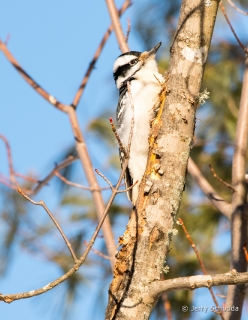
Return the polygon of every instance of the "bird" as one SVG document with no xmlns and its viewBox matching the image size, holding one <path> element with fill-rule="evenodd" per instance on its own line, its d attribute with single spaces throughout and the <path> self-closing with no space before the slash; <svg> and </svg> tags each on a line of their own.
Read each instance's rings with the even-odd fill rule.
<svg viewBox="0 0 248 320">
<path fill-rule="evenodd" d="M 122 54 L 115 60 L 113 68 L 113 75 L 117 89 L 119 90 L 119 98 L 116 113 L 116 119 L 117 123 L 116 130 L 119 137 L 124 147 L 127 148 L 131 128 L 132 118 L 134 119 L 128 163 L 124 176 L 125 185 L 127 189 L 133 185 L 137 181 L 135 185 L 127 191 L 127 197 L 135 206 L 138 196 L 139 186 L 145 172 L 146 168 L 149 149 L 149 144 L 148 140 L 150 131 L 150 123 L 155 118 L 156 114 L 155 106 L 158 101 L 158 96 L 162 89 L 161 84 L 164 83 L 164 78 L 158 71 L 157 63 L 155 59 L 158 50 L 162 42 L 160 42 L 149 51 L 142 52 L 130 51 Z M 121 148 L 119 153 L 121 165 L 124 163 L 124 154 Z M 128 92 L 127 83 L 129 83 L 132 101 Z"/>
</svg>

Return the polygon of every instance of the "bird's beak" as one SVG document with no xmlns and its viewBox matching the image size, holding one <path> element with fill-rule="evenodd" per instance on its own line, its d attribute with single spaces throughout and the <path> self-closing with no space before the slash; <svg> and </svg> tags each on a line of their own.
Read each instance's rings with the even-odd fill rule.
<svg viewBox="0 0 248 320">
<path fill-rule="evenodd" d="M 161 41 L 160 43 L 159 43 L 153 48 L 152 49 L 152 50 L 148 52 L 148 56 L 152 56 L 157 54 L 156 53 L 160 47 L 162 43 Z"/>
</svg>

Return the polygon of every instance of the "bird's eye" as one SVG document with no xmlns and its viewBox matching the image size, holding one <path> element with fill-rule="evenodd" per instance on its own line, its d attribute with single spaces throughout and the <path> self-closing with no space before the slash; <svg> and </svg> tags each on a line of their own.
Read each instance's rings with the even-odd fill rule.
<svg viewBox="0 0 248 320">
<path fill-rule="evenodd" d="M 138 62 L 138 59 L 134 59 L 129 62 L 129 63 L 132 67 L 134 65 Z"/>
</svg>

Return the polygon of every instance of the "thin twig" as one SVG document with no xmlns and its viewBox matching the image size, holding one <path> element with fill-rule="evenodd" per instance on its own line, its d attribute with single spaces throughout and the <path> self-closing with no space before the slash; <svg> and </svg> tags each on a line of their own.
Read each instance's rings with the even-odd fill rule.
<svg viewBox="0 0 248 320">
<path fill-rule="evenodd" d="M 240 46 L 244 51 L 244 52 L 248 53 L 248 50 L 243 44 L 238 37 L 228 17 L 227 16 L 225 9 L 221 0 L 219 4 L 224 16 L 226 19 L 226 20 L 230 27 L 237 41 Z"/>
<path fill-rule="evenodd" d="M 231 0 L 227 0 L 230 5 L 234 8 L 236 9 L 234 10 L 236 10 L 240 13 L 244 15 L 248 16 L 248 12 L 246 12 L 238 8 Z"/>
<path fill-rule="evenodd" d="M 223 184 L 228 188 L 232 190 L 234 192 L 235 192 L 235 188 L 234 188 L 229 184 L 223 180 L 219 177 L 218 176 L 214 170 L 211 164 L 209 164 L 209 167 L 214 177 L 215 178 Z"/>
<path fill-rule="evenodd" d="M 112 130 L 114 133 L 119 146 L 120 152 L 121 152 L 125 155 L 123 156 L 126 156 L 126 152 L 125 147 L 124 147 L 118 134 L 112 118 L 109 119 L 111 126 Z"/>
<path fill-rule="evenodd" d="M 173 320 L 172 314 L 170 300 L 169 302 L 167 293 L 164 293 L 162 296 L 163 304 L 166 316 L 166 319 L 169 320 Z"/>
<path fill-rule="evenodd" d="M 101 172 L 100 173 L 98 169 L 95 169 L 96 173 L 104 179 L 109 185 L 112 191 L 116 189 L 116 186 L 113 186 L 111 182 L 107 179 L 105 175 L 104 176 Z M 138 182 L 138 179 L 136 182 L 129 187 L 123 190 L 117 190 L 116 194 L 117 192 L 117 194 L 122 193 L 124 193 L 132 189 Z"/>
<path fill-rule="evenodd" d="M 194 179 L 205 195 L 216 208 L 224 215 L 228 218 L 230 217 L 231 209 L 231 205 L 218 195 L 217 193 L 205 178 L 195 163 L 192 159 L 193 158 L 189 158 L 188 165 L 188 171 L 192 177 Z"/>
<path fill-rule="evenodd" d="M 100 173 L 98 169 L 95 169 L 95 172 L 105 180 L 110 187 L 113 192 L 114 188 L 112 184 L 106 177 L 107 176 L 105 176 L 101 173 Z"/>
<path fill-rule="evenodd" d="M 91 61 L 82 81 L 77 92 L 76 92 L 75 96 L 71 105 L 76 109 L 83 93 L 89 78 L 102 51 L 104 47 L 104 46 L 113 30 L 113 25 L 111 24 L 105 33 Z M 119 18 L 124 13 L 131 4 L 130 0 L 126 0 L 122 6 L 122 7 L 118 12 Z"/>
<path fill-rule="evenodd" d="M 110 260 L 110 257 L 104 254 L 93 248 L 90 250 L 93 252 L 97 255 L 107 260 Z M 87 247 L 88 245 L 87 241 L 84 241 L 84 243 Z"/>
<path fill-rule="evenodd" d="M 15 176 L 21 178 L 25 180 L 33 183 L 37 183 L 38 181 L 39 180 L 30 176 L 24 175 L 15 171 Z"/>
<path fill-rule="evenodd" d="M 7 139 L 4 135 L 0 134 L 0 139 L 2 139 L 5 145 L 7 152 L 8 161 L 9 169 L 10 181 L 15 185 L 17 185 L 17 182 L 15 176 L 15 170 L 14 172 L 12 157 L 10 145 Z"/>
<path fill-rule="evenodd" d="M 129 187 L 123 190 L 118 190 L 117 194 L 118 193 L 124 193 L 132 189 L 139 181 L 138 180 Z"/>
<path fill-rule="evenodd" d="M 4 43 L 6 46 L 7 46 L 10 39 L 10 34 L 8 34 Z"/>
<path fill-rule="evenodd" d="M 40 86 L 32 77 L 27 74 L 7 48 L 5 44 L 1 41 L 0 42 L 0 49 L 13 66 L 21 75 L 31 86 L 34 90 L 38 92 L 43 98 L 55 107 L 64 112 L 67 112 L 68 106 L 65 105 L 57 100 Z"/>
<path fill-rule="evenodd" d="M 96 187 L 95 189 L 91 187 L 84 186 L 80 184 L 76 183 L 74 183 L 68 180 L 64 177 L 57 171 L 56 170 L 55 174 L 58 178 L 66 184 L 70 186 L 72 186 L 83 190 L 92 191 L 99 191 L 108 190 L 111 188 L 107 187 L 98 189 Z"/>
<path fill-rule="evenodd" d="M 120 49 L 123 53 L 129 51 L 129 48 L 125 40 L 125 36 L 123 32 L 118 14 L 114 1 L 115 0 L 106 0 L 106 2 L 111 20 L 118 44 L 119 44 Z"/>
<path fill-rule="evenodd" d="M 248 264 L 248 254 L 246 246 L 246 243 L 244 243 L 243 248 L 244 253 L 245 255 L 246 261 Z"/>
<path fill-rule="evenodd" d="M 191 245 L 196 255 L 202 270 L 205 276 L 206 274 L 207 276 L 207 272 L 203 262 L 201 258 L 198 250 L 191 237 L 186 228 L 182 219 L 180 218 L 178 218 L 179 222 L 183 229 L 185 233 L 187 238 Z M 218 310 L 221 310 L 218 303 L 213 291 L 212 288 L 209 288 L 209 290 L 213 299 L 214 302 Z M 222 320 L 225 320 L 223 315 L 221 311 L 219 311 L 215 313 L 217 313 L 219 314 Z"/>
<path fill-rule="evenodd" d="M 131 27 L 130 19 L 128 18 L 127 17 L 127 22 L 128 26 L 127 29 L 126 38 L 125 39 L 126 43 L 128 43 L 129 35 L 130 35 Z"/>
<path fill-rule="evenodd" d="M 42 206 L 47 213 L 59 231 L 63 238 L 73 258 L 75 263 L 79 262 L 74 251 L 70 243 L 62 229 L 57 221 L 51 212 L 48 208 L 43 200 L 41 200 L 38 202 L 34 201 L 31 199 L 25 194 L 24 194 L 20 188 L 18 188 L 17 191 L 25 198 L 33 204 L 35 205 Z"/>
<path fill-rule="evenodd" d="M 80 158 L 77 156 L 70 156 L 64 160 L 59 164 L 56 164 L 54 168 L 43 180 L 39 181 L 38 180 L 38 185 L 28 192 L 29 195 L 34 195 L 38 193 L 43 186 L 47 185 L 50 180 L 54 177 L 55 173 L 59 171 L 68 166 Z"/>
<path fill-rule="evenodd" d="M 4 175 L 1 173 L 0 174 L 0 183 L 4 184 L 4 185 L 13 190 L 16 190 L 16 186 L 12 184 L 8 178 Z"/>
</svg>

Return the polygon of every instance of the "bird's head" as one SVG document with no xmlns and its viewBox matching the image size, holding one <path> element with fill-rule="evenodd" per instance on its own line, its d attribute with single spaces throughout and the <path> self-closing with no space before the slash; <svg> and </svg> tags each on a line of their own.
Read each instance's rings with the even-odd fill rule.
<svg viewBox="0 0 248 320">
<path fill-rule="evenodd" d="M 116 60 L 114 64 L 113 70 L 113 74 L 116 85 L 119 90 L 125 81 L 132 77 L 139 76 L 139 73 L 146 71 L 157 72 L 157 64 L 155 60 L 156 53 L 161 45 L 162 41 L 149 51 L 142 52 L 132 51 L 121 54 Z"/>
</svg>

